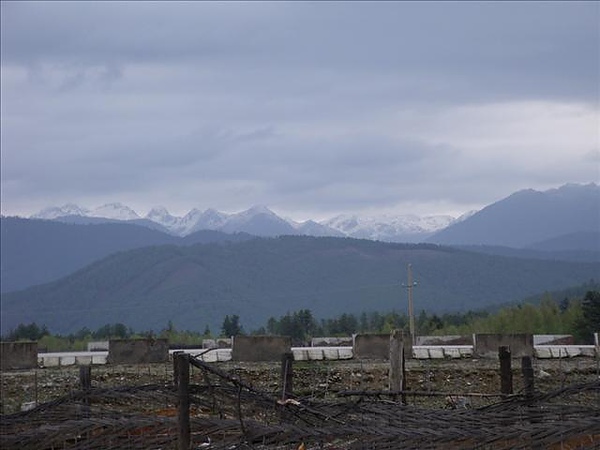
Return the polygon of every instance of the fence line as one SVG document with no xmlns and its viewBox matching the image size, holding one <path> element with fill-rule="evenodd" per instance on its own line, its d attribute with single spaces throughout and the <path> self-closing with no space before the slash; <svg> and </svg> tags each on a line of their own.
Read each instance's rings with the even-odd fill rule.
<svg viewBox="0 0 600 450">
<path fill-rule="evenodd" d="M 453 448 L 523 449 L 535 447 L 546 448 L 600 448 L 600 381 L 571 385 L 546 393 L 529 392 L 507 396 L 500 401 L 482 407 L 449 409 L 408 406 L 394 399 L 402 392 L 386 391 L 343 391 L 328 400 L 316 400 L 312 397 L 298 397 L 287 391 L 284 398 L 277 392 L 264 391 L 241 379 L 239 373 L 231 373 L 185 354 L 185 361 L 196 370 L 195 383 L 187 383 L 187 390 L 180 389 L 184 378 L 191 379 L 189 372 L 181 371 L 177 386 L 172 382 L 112 388 L 85 387 L 58 399 L 39 405 L 32 410 L 0 417 L 0 449 L 85 449 L 89 450 L 162 448 L 167 449 L 196 448 L 217 449 L 296 449 L 301 446 L 307 450 L 342 448 L 354 449 Z M 447 392 L 421 392 L 405 390 L 406 395 L 445 396 Z M 455 396 L 494 398 L 495 394 L 451 393 Z M 182 427 L 182 410 L 186 411 L 189 419 L 189 436 Z M 182 391 L 188 401 L 182 402 Z"/>
</svg>

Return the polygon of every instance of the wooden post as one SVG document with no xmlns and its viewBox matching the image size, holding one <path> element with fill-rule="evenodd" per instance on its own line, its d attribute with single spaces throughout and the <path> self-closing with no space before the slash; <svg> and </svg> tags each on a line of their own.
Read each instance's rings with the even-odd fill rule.
<svg viewBox="0 0 600 450">
<path fill-rule="evenodd" d="M 173 382 L 176 389 L 178 387 L 179 371 L 179 364 L 180 360 L 178 357 L 178 355 L 183 353 L 183 351 L 175 351 L 172 356 L 173 358 Z"/>
<path fill-rule="evenodd" d="M 511 353 L 509 347 L 505 346 L 500 346 L 499 349 L 500 373 L 501 379 L 501 394 L 506 395 L 513 394 L 513 384 L 511 364 Z"/>
<path fill-rule="evenodd" d="M 177 375 L 176 382 L 178 394 L 178 450 L 189 450 L 190 446 L 190 413 L 189 408 L 190 404 L 189 393 L 189 355 L 183 352 L 173 356 L 178 362 L 174 364 L 177 369 Z"/>
<path fill-rule="evenodd" d="M 80 366 L 79 367 L 79 374 L 80 388 L 83 390 L 87 390 L 91 389 L 91 366 L 89 365 L 82 365 Z"/>
<path fill-rule="evenodd" d="M 83 400 L 83 405 L 81 410 L 83 417 L 89 417 L 90 411 L 90 401 L 89 392 L 91 388 L 91 365 L 80 365 L 79 368 L 79 377 L 80 387 L 82 391 L 84 391 L 85 396 Z"/>
<path fill-rule="evenodd" d="M 390 355 L 389 390 L 398 392 L 403 391 L 407 388 L 406 387 L 405 356 L 404 353 L 404 338 L 403 331 L 395 329 L 390 336 Z M 401 393 L 401 399 L 403 404 L 406 404 L 405 394 Z"/>
<path fill-rule="evenodd" d="M 522 359 L 522 371 L 524 383 L 524 389 L 526 397 L 530 398 L 534 396 L 534 371 L 532 365 L 531 356 L 523 356 Z"/>
<path fill-rule="evenodd" d="M 285 401 L 287 397 L 293 393 L 293 353 L 287 352 L 282 354 L 281 367 L 282 400 Z"/>
</svg>

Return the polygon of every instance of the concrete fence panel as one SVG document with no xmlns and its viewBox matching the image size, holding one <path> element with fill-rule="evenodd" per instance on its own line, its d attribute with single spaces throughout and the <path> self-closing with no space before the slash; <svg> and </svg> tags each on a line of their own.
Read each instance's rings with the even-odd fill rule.
<svg viewBox="0 0 600 450">
<path fill-rule="evenodd" d="M 169 347 L 167 339 L 115 339 L 109 341 L 109 345 L 108 364 L 134 364 L 157 363 L 167 362 L 169 359 Z"/>
<path fill-rule="evenodd" d="M 498 359 L 498 350 L 500 346 L 507 346 L 510 350 L 512 358 L 519 358 L 525 356 L 533 356 L 534 352 L 533 335 L 526 333 L 521 333 L 517 334 L 475 334 L 473 339 L 474 343 L 474 357 Z"/>
<path fill-rule="evenodd" d="M 573 345 L 575 344 L 573 335 L 549 335 L 543 334 L 545 335 L 534 335 L 533 340 L 534 346 L 541 345 Z"/>
<path fill-rule="evenodd" d="M 37 368 L 38 364 L 38 347 L 37 342 L 30 341 L 28 342 L 0 342 L 0 365 L 2 371 Z"/>
<path fill-rule="evenodd" d="M 473 335 L 446 335 L 442 336 L 416 336 L 416 346 L 431 346 L 435 345 L 442 346 L 458 346 L 473 345 Z"/>
<path fill-rule="evenodd" d="M 343 347 L 352 346 L 353 341 L 351 336 L 346 337 L 315 337 L 311 339 L 311 347 Z"/>
<path fill-rule="evenodd" d="M 353 352 L 355 358 L 360 359 L 379 359 L 388 360 L 390 355 L 390 334 L 356 334 L 354 337 Z M 412 346 L 409 335 L 404 335 L 404 352 L 407 359 L 412 357 Z"/>
<path fill-rule="evenodd" d="M 242 336 L 241 335 L 233 337 L 232 348 L 232 361 L 280 361 L 283 353 L 287 353 L 291 352 L 291 337 L 287 336 Z"/>
</svg>

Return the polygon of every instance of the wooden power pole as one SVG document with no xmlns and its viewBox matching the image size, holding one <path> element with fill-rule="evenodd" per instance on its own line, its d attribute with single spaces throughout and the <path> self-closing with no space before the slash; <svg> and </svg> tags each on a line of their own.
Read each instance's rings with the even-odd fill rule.
<svg viewBox="0 0 600 450">
<path fill-rule="evenodd" d="M 414 314 L 413 293 L 413 288 L 418 284 L 412 280 L 412 268 L 411 264 L 408 264 L 407 271 L 408 283 L 403 287 L 407 288 L 408 294 L 408 304 L 409 326 L 409 331 L 412 345 L 416 345 L 416 335 Z"/>
</svg>

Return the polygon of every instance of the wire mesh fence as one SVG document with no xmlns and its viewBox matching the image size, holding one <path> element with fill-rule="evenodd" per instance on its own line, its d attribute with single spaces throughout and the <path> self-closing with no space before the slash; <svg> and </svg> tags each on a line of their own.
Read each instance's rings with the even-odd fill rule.
<svg viewBox="0 0 600 450">
<path fill-rule="evenodd" d="M 195 372 L 188 390 L 190 431 L 190 448 L 225 449 L 433 449 L 452 448 L 459 449 L 600 448 L 600 379 L 569 385 L 544 393 L 498 397 L 490 396 L 485 403 L 469 408 L 470 403 L 453 402 L 452 409 L 438 406 L 424 406 L 424 402 L 403 402 L 400 395 L 383 391 L 352 390 L 340 391 L 327 397 L 312 395 L 282 395 L 275 389 L 260 389 L 245 381 L 239 372 L 224 370 L 191 358 Z M 0 449 L 181 449 L 180 399 L 177 386 L 166 380 L 161 383 L 77 390 L 27 411 L 2 415 L 0 423 Z M 442 396 L 441 392 L 420 392 L 424 396 Z"/>
</svg>

